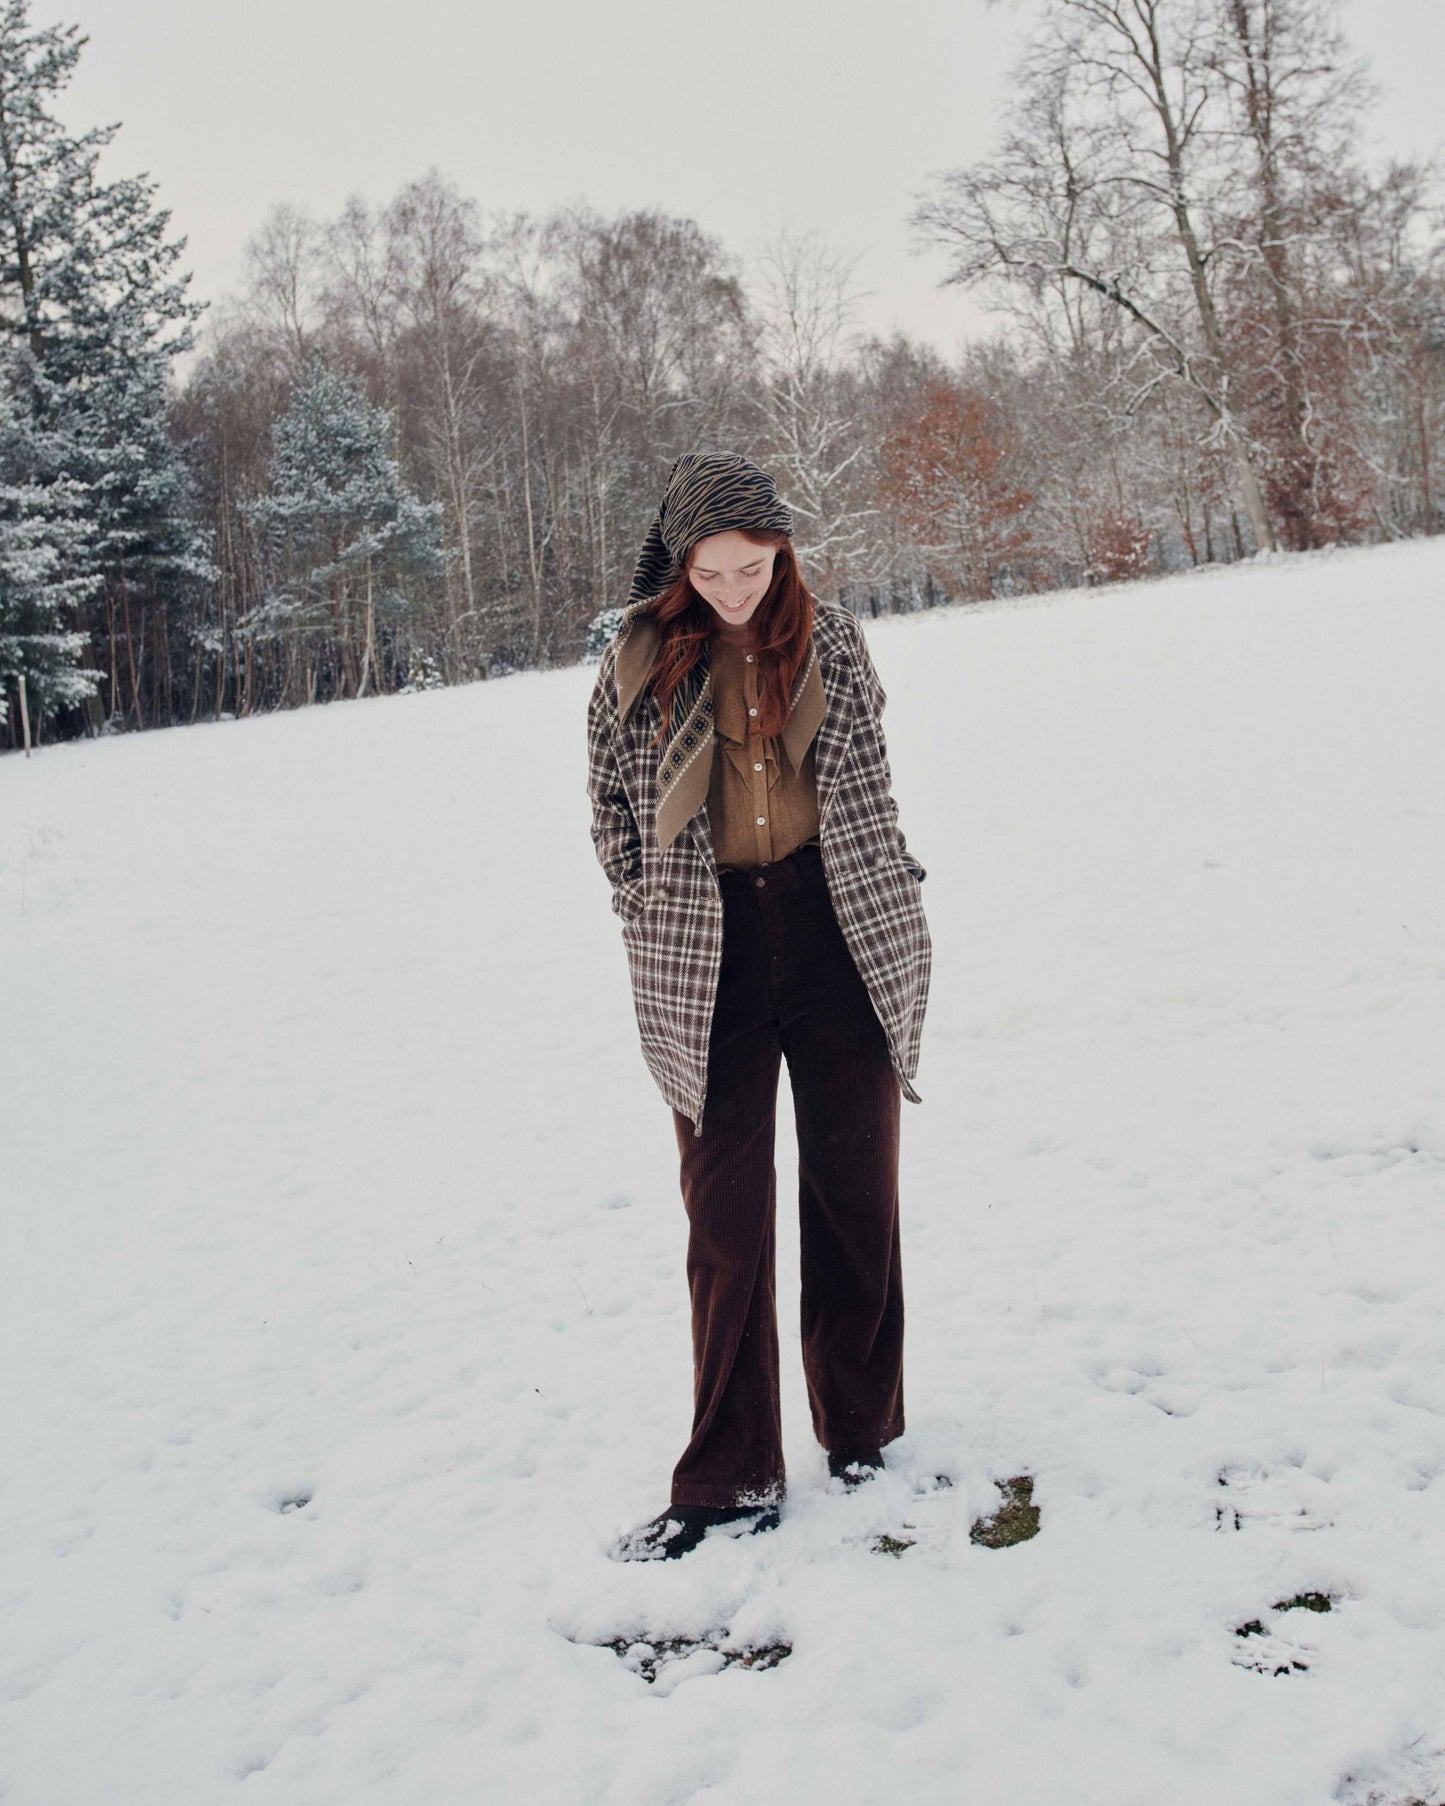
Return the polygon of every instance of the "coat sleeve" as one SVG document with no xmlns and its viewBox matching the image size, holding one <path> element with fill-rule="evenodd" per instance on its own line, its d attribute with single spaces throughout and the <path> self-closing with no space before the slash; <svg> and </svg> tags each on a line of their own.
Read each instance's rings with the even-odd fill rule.
<svg viewBox="0 0 1445 1806">
<path fill-rule="evenodd" d="M 592 806 L 591 833 L 598 861 L 613 890 L 612 905 L 615 912 L 625 917 L 630 911 L 641 876 L 641 840 L 636 820 L 626 793 L 617 753 L 616 640 L 604 649 L 587 713 L 588 765 L 587 787 Z"/>
<path fill-rule="evenodd" d="M 926 869 L 908 849 L 898 819 L 898 805 L 892 794 L 892 779 L 881 718 L 887 699 L 874 665 L 861 624 L 851 610 L 845 609 L 852 649 L 853 665 L 862 708 L 854 732 L 868 732 L 874 742 L 883 777 L 887 809 L 893 820 L 903 862 L 920 884 L 927 877 Z"/>
</svg>

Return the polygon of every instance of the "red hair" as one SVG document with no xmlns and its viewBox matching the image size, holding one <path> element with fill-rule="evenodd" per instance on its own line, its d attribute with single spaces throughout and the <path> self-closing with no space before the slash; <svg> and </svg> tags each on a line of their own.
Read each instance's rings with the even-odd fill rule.
<svg viewBox="0 0 1445 1806">
<path fill-rule="evenodd" d="M 783 531 L 736 529 L 752 544 L 776 548 L 772 582 L 750 620 L 758 645 L 760 703 L 757 734 L 770 737 L 780 734 L 787 720 L 792 688 L 803 661 L 813 624 L 814 600 L 803 581 L 789 535 Z M 662 714 L 662 726 L 653 744 L 661 744 L 669 732 L 672 697 L 680 682 L 697 665 L 716 618 L 714 609 L 694 589 L 688 575 L 694 547 L 687 548 L 681 573 L 652 603 L 649 613 L 659 628 L 661 639 L 650 682 Z"/>
</svg>

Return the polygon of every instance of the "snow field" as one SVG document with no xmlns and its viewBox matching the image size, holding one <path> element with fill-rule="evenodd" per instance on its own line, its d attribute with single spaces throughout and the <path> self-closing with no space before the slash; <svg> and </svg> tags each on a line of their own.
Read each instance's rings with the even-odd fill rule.
<svg viewBox="0 0 1445 1806">
<path fill-rule="evenodd" d="M 783 1084 L 778 1155 L 790 1498 L 781 1530 L 659 1565 L 610 1564 L 612 1535 L 660 1509 L 689 1417 L 688 1332 L 672 1124 L 637 1051 L 621 945 L 588 841 L 582 730 L 591 669 L 86 745 L 0 762 L 0 1559 L 0 1801 L 33 1806 L 391 1803 L 1065 1802 L 1067 1806 L 1399 1806 L 1445 1793 L 1445 1123 L 1443 1119 L 1445 543 L 1274 559 L 1159 584 L 870 624 L 904 829 L 922 862 L 937 963 L 916 1106 L 905 1107 L 903 1184 L 910 1428 L 883 1479 L 846 1496 L 827 1489 L 797 1373 L 792 1139 Z M 731 1646 L 792 1645 L 776 1668 L 749 1670 L 703 1648 L 642 1680 L 605 1643 L 710 1636 Z M 980 1549 L 967 1534 L 1013 1473 L 1033 1474 L 1042 1533 L 1014 1549 Z M 870 1545 L 907 1522 L 914 1546 L 892 1559 Z M 1334 1609 L 1273 1608 L 1317 1591 Z"/>
</svg>

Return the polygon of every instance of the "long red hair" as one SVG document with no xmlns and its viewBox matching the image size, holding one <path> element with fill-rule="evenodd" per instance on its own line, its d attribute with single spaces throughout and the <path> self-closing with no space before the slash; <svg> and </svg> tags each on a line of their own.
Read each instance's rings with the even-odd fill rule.
<svg viewBox="0 0 1445 1806">
<path fill-rule="evenodd" d="M 751 544 L 776 548 L 772 580 L 750 621 L 758 647 L 760 703 L 757 733 L 770 737 L 781 733 L 788 717 L 791 692 L 806 651 L 813 623 L 814 601 L 802 579 L 790 536 L 782 531 L 737 529 Z M 653 602 L 649 611 L 662 637 L 650 682 L 662 713 L 662 726 L 653 744 L 662 744 L 669 731 L 672 699 L 677 687 L 700 659 L 716 618 L 715 612 L 693 587 L 688 574 L 694 548 L 689 546 L 684 557 L 682 573 Z"/>
</svg>

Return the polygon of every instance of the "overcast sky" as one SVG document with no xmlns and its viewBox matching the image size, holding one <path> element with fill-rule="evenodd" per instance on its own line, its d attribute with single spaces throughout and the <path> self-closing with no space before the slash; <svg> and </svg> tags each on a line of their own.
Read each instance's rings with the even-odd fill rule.
<svg viewBox="0 0 1445 1806">
<path fill-rule="evenodd" d="M 90 36 L 66 108 L 72 126 L 124 122 L 107 164 L 112 174 L 148 171 L 188 244 L 197 295 L 213 299 L 238 282 L 243 243 L 279 200 L 329 218 L 353 192 L 376 204 L 434 164 L 486 209 L 542 211 L 583 198 L 603 212 L 652 207 L 693 218 L 744 259 L 779 227 L 821 230 L 840 253 L 859 256 L 860 324 L 885 332 L 895 323 L 951 351 L 986 319 L 960 290 L 937 287 L 946 267 L 940 253 L 910 254 L 907 212 L 934 173 L 987 155 L 1009 107 L 1007 76 L 1028 11 L 1016 0 L 578 0 L 85 0 L 33 0 L 34 23 L 75 22 Z M 1342 20 L 1385 92 L 1373 119 L 1376 154 L 1424 154 L 1440 146 L 1445 7 L 1440 0 L 1344 0 Z"/>
</svg>

